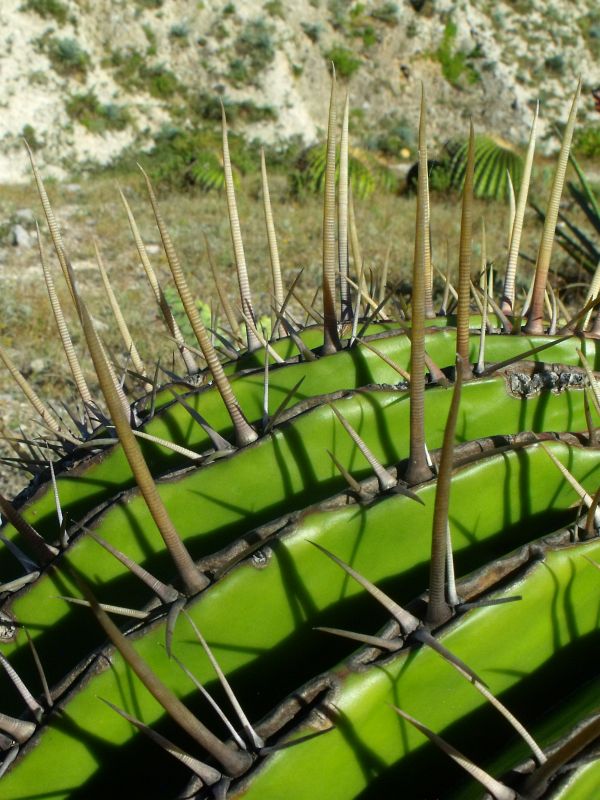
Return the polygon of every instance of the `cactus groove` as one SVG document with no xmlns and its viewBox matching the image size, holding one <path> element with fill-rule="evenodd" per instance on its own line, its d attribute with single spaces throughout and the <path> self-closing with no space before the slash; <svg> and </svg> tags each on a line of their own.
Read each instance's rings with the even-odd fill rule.
<svg viewBox="0 0 600 800">
<path fill-rule="evenodd" d="M 40 417 L 45 433 L 25 444 L 47 461 L 49 440 L 56 458 L 13 503 L 0 496 L 0 795 L 3 799 L 139 797 L 363 800 L 392 796 L 420 797 L 584 800 L 600 789 L 597 647 L 600 606 L 600 457 L 598 445 L 600 347 L 588 328 L 597 300 L 562 319 L 547 277 L 553 235 L 579 93 L 575 93 L 547 213 L 530 305 L 515 295 L 515 273 L 535 140 L 534 127 L 508 243 L 505 285 L 496 298 L 488 262 L 474 275 L 472 241 L 475 146 L 473 128 L 465 154 L 458 287 L 445 282 L 442 314 L 435 316 L 427 173 L 419 174 L 412 299 L 398 304 L 383 275 L 367 284 L 348 182 L 348 104 L 343 114 L 340 165 L 336 171 L 337 103 L 334 76 L 329 114 L 323 231 L 322 309 L 309 308 L 316 325 L 299 327 L 289 313 L 295 290 L 283 284 L 264 157 L 261 166 L 275 315 L 268 343 L 256 323 L 223 119 L 225 187 L 241 295 L 237 304 L 218 294 L 227 322 L 212 339 L 199 316 L 150 179 L 143 175 L 169 266 L 197 343 L 184 342 L 141 240 L 132 209 L 124 202 L 140 259 L 178 354 L 180 374 L 161 387 L 133 342 L 103 266 L 100 273 L 134 367 L 124 383 L 138 395 L 129 401 L 85 305 L 40 174 L 30 154 L 46 220 L 73 307 L 63 315 L 40 233 L 40 251 L 53 312 L 81 403 L 60 419 L 44 404 L 2 349 L 0 357 Z M 76 354 L 65 318 L 78 319 L 88 351 Z M 425 100 L 423 96 L 419 134 L 420 162 L 427 165 Z M 78 357 L 92 358 L 98 386 L 87 387 Z M 31 467 L 21 443 L 14 443 L 21 466 Z"/>
</svg>

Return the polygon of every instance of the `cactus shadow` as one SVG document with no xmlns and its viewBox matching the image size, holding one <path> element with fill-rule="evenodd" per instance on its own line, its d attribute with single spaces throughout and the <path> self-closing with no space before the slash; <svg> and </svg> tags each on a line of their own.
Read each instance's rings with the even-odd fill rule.
<svg viewBox="0 0 600 800">
<path fill-rule="evenodd" d="M 323 713 L 332 723 L 351 749 L 353 757 L 360 767 L 366 782 L 370 782 L 382 773 L 386 765 L 384 760 L 361 738 L 360 733 L 347 715 L 337 706 L 323 706 L 321 709 Z"/>
<path fill-rule="evenodd" d="M 370 424 L 375 426 L 377 446 L 381 447 L 384 454 L 384 464 L 394 464 L 399 460 L 408 456 L 408 436 L 391 435 L 390 428 L 390 408 L 404 401 L 404 405 L 407 415 L 409 410 L 408 401 L 408 392 L 404 390 L 396 390 L 397 397 L 383 409 L 373 396 L 367 393 L 361 395 L 362 399 L 371 406 L 369 417 Z"/>
<path fill-rule="evenodd" d="M 52 726 L 82 744 L 99 764 L 111 764 L 110 769 L 100 771 L 83 785 L 66 789 L 65 793 L 72 800 L 104 800 L 108 797 L 124 797 L 135 796 L 149 798 L 173 798 L 178 796 L 178 789 L 182 789 L 189 780 L 190 773 L 187 769 L 142 734 L 136 736 L 125 744 L 110 742 L 78 724 L 68 713 L 62 712 Z M 184 741 L 176 726 L 168 719 L 163 719 L 151 727 L 156 731 L 185 749 L 190 750 L 189 741 Z M 136 762 L 145 766 L 136 770 L 136 786 L 120 785 L 119 776 L 127 773 Z"/>
<path fill-rule="evenodd" d="M 176 442 L 185 445 L 189 445 L 192 441 L 196 444 L 199 443 L 197 437 L 192 438 L 192 431 L 198 431 L 199 427 L 190 414 L 174 400 L 170 404 L 159 412 L 160 420 L 165 426 L 169 433 L 170 441 Z M 190 393 L 187 394 L 183 393 L 180 395 L 186 402 L 190 403 Z M 204 433 L 201 437 L 202 442 L 210 445 L 210 441 Z"/>
<path fill-rule="evenodd" d="M 373 382 L 380 383 L 381 381 L 376 379 L 370 363 L 370 359 L 367 355 L 368 351 L 364 348 L 358 347 L 354 347 L 346 351 L 350 357 L 350 360 L 354 369 L 354 374 L 353 383 L 349 382 L 348 385 L 359 386 L 366 386 Z"/>
<path fill-rule="evenodd" d="M 454 553 L 455 566 L 457 574 L 462 577 L 483 564 L 491 562 L 498 558 L 552 530 L 556 530 L 572 522 L 573 514 L 572 509 L 556 510 L 550 509 L 533 513 L 520 519 L 505 518 L 503 523 L 497 532 L 478 538 L 476 525 L 466 526 L 457 514 L 450 515 L 451 528 L 462 536 L 469 544 L 465 547 L 457 548 Z"/>
<path fill-rule="evenodd" d="M 387 671 L 384 664 L 374 666 L 377 670 L 386 675 L 393 694 L 393 704 L 399 708 L 402 708 L 402 702 L 399 692 L 399 688 L 403 675 L 410 666 L 416 655 L 419 648 L 413 648 L 404 654 L 402 666 L 395 677 Z M 407 731 L 409 728 L 409 723 L 394 711 L 397 721 L 399 732 L 402 739 L 404 752 L 408 752 L 409 746 Z"/>
<path fill-rule="evenodd" d="M 394 797 L 402 789 L 404 796 L 427 799 L 446 797 L 453 791 L 465 790 L 469 782 L 460 769 L 428 742 L 402 757 L 402 762 L 389 765 L 364 742 L 347 715 L 335 708 L 328 715 L 351 748 L 369 784 L 356 800 L 380 800 L 384 797 Z M 69 795 L 72 800 L 103 800 L 115 791 L 115 777 L 136 759 L 144 763 L 144 769 L 138 771 L 140 784 L 135 786 L 138 797 L 176 797 L 176 787 L 185 785 L 188 775 L 175 761 L 139 735 L 124 745 L 116 747 L 80 728 L 67 717 L 57 722 L 69 734 L 81 739 L 103 763 L 111 763 L 111 770 L 99 773 L 82 787 Z M 522 682 L 499 695 L 500 699 L 529 727 L 547 717 L 550 711 L 568 700 L 574 688 L 596 678 L 595 651 L 597 635 L 593 632 L 566 646 L 563 651 L 558 652 L 541 667 L 523 678 Z M 509 746 L 515 764 L 526 756 L 525 747 L 492 707 L 482 702 L 481 706 L 440 732 L 443 737 L 485 767 Z M 185 748 L 186 744 L 169 720 L 162 719 L 152 728 Z M 193 712 L 201 713 L 192 697 L 185 700 Z M 230 677 L 237 690 L 239 682 L 235 675 Z M 270 701 L 273 701 L 274 687 L 270 685 Z M 269 655 L 269 659 L 278 659 L 276 652 Z"/>
<path fill-rule="evenodd" d="M 30 631 L 39 633 L 34 642 L 50 685 L 59 681 L 64 672 L 75 667 L 87 652 L 92 652 L 101 645 L 105 637 L 100 627 L 96 623 L 92 613 L 87 607 L 69 606 L 68 613 L 51 625 L 43 627 L 26 618 L 20 618 L 19 623 Z M 131 575 L 123 574 L 114 580 L 102 585 L 99 600 L 130 607 L 141 607 L 149 600 L 150 592 L 140 581 L 133 580 Z M 11 655 L 11 663 L 27 685 L 38 686 L 39 678 L 28 648 L 23 648 Z M 53 571 L 53 585 L 48 587 L 49 603 L 56 602 L 51 598 L 59 594 L 67 596 L 79 593 L 70 577 L 55 567 Z M 3 712 L 19 714 L 18 695 L 13 696 L 2 691 Z M 84 577 L 93 584 L 94 576 L 92 570 Z M 57 647 L 60 647 L 60 658 L 57 658 Z"/>
<path fill-rule="evenodd" d="M 553 648 L 556 653 L 561 649 L 561 612 L 567 628 L 567 635 L 572 639 L 577 639 L 577 621 L 572 602 L 573 587 L 576 576 L 576 569 L 571 560 L 569 566 L 570 575 L 565 588 L 563 599 L 561 604 L 561 584 L 554 571 L 546 562 L 542 562 L 541 566 L 545 570 L 553 584 L 553 594 L 549 609 L 552 624 L 553 636 Z"/>
<path fill-rule="evenodd" d="M 115 493 L 115 485 L 113 481 L 97 479 L 84 473 L 77 476 L 78 485 L 85 488 L 86 496 L 79 500 L 74 499 L 62 500 L 62 511 L 66 518 L 71 520 L 78 519 L 83 519 L 95 509 L 113 498 Z M 38 532 L 51 540 L 57 536 L 57 520 L 55 507 L 53 503 L 46 514 L 43 510 L 36 519 L 35 526 Z M 135 485 L 133 475 L 118 483 L 118 489 L 127 490 Z M 92 494 L 88 493 L 91 486 L 95 490 Z M 76 475 L 77 467 L 74 471 Z"/>
<path fill-rule="evenodd" d="M 536 670 L 524 675 L 518 683 L 497 696 L 526 727 L 535 733 L 536 726 L 542 725 L 547 721 L 551 724 L 553 711 L 560 719 L 565 706 L 580 687 L 598 678 L 593 656 L 597 646 L 597 632 L 592 632 L 565 646 Z M 432 800 L 459 795 L 472 796 L 473 783 L 469 777 L 434 745 L 424 740 L 424 744 L 403 757 L 401 762 L 390 766 L 378 776 L 357 796 L 356 800 L 380 800 L 385 797 L 395 797 L 402 790 L 404 796 L 421 800 Z M 500 764 L 500 773 L 528 758 L 529 752 L 525 744 L 492 707 L 483 702 L 479 707 L 437 733 L 483 768 L 496 775 Z M 577 713 L 582 716 L 594 709 L 578 708 Z M 552 726 L 552 738 L 556 738 L 557 730 Z M 573 724 L 563 719 L 562 725 Z"/>
<path fill-rule="evenodd" d="M 527 516 L 531 515 L 531 488 L 532 484 L 531 469 L 531 463 L 528 452 L 523 449 L 516 451 L 517 461 L 521 463 L 518 469 L 519 481 L 519 490 L 520 510 L 521 516 Z M 507 495 L 507 500 L 511 497 L 508 485 L 510 478 L 510 466 L 507 470 L 507 476 L 505 484 Z M 511 509 L 511 504 L 507 501 L 506 508 L 508 513 Z"/>
</svg>

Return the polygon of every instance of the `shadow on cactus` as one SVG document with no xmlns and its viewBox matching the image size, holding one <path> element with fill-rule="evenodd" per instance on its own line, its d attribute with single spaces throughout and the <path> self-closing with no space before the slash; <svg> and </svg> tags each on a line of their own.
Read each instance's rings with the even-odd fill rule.
<svg viewBox="0 0 600 800">
<path fill-rule="evenodd" d="M 507 201 L 521 183 L 523 171 L 523 160 L 513 146 L 498 137 L 492 137 L 485 135 L 476 135 L 475 141 L 474 194 L 480 198 Z M 450 140 L 445 146 L 442 157 L 428 160 L 429 190 L 436 192 L 445 192 L 452 190 L 462 191 L 467 165 L 468 141 L 458 142 Z M 409 192 L 416 192 L 419 163 L 415 162 L 407 173 L 406 187 Z"/>
<path fill-rule="evenodd" d="M 597 651 L 600 578 L 598 425 L 600 349 L 587 329 L 594 299 L 566 319 L 556 304 L 546 303 L 550 257 L 580 88 L 572 102 L 549 202 L 531 296 L 524 307 L 513 289 L 535 137 L 535 121 L 511 227 L 502 297 L 495 298 L 486 260 L 471 262 L 476 141 L 471 128 L 463 189 L 457 286 L 445 277 L 443 317 L 433 307 L 425 100 L 421 104 L 412 298 L 391 317 L 393 300 L 384 271 L 367 283 L 351 210 L 348 173 L 347 105 L 342 124 L 339 173 L 336 178 L 336 80 L 332 84 L 324 178 L 322 301 L 318 308 L 304 303 L 315 325 L 298 325 L 295 287 L 283 285 L 264 157 L 261 176 L 273 291 L 273 324 L 270 339 L 256 322 L 223 113 L 223 178 L 240 294 L 234 303 L 225 296 L 213 263 L 225 351 L 215 349 L 147 175 L 142 173 L 173 281 L 163 287 L 152 265 L 129 204 L 121 196 L 140 262 L 174 346 L 174 366 L 163 386 L 131 336 L 97 248 L 98 263 L 130 368 L 124 382 L 94 326 L 33 156 L 32 167 L 60 270 L 50 263 L 40 234 L 40 255 L 51 306 L 80 404 L 59 414 L 37 395 L 4 349 L 0 358 L 41 420 L 39 436 L 11 439 L 12 463 L 35 474 L 31 487 L 12 502 L 0 495 L 3 523 L 0 556 L 1 797 L 105 798 L 109 792 L 161 798 L 381 798 L 403 791 L 410 797 L 472 797 L 481 785 L 494 798 L 587 797 L 600 780 Z M 55 289 L 55 274 L 67 284 L 70 307 L 63 309 Z M 87 386 L 80 359 L 92 359 L 98 387 Z M 74 321 L 84 335 L 81 346 L 70 337 Z"/>
</svg>

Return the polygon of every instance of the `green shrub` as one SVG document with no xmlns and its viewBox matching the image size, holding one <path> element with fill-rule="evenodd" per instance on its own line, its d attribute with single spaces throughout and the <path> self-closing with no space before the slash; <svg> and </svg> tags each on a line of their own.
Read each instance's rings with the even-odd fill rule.
<svg viewBox="0 0 600 800">
<path fill-rule="evenodd" d="M 157 38 L 155 33 L 151 26 L 147 24 L 142 25 L 142 29 L 146 37 L 148 43 L 148 47 L 146 51 L 146 56 L 151 56 L 156 55 L 157 49 Z"/>
<path fill-rule="evenodd" d="M 591 158 L 600 158 L 600 125 L 597 123 L 590 125 L 581 127 L 574 137 L 574 150 L 576 155 Z"/>
<path fill-rule="evenodd" d="M 114 50 L 104 64 L 113 68 L 113 77 L 115 81 L 125 86 L 137 86 L 140 71 L 144 65 L 145 61 L 144 57 L 139 51 L 128 49 L 126 50 Z"/>
<path fill-rule="evenodd" d="M 363 47 L 370 48 L 381 40 L 381 33 L 372 25 L 372 20 L 377 18 L 377 10 L 373 13 L 368 13 L 365 4 L 357 3 L 348 8 L 346 4 L 333 2 L 328 5 L 331 15 L 330 22 L 335 29 L 341 32 L 344 36 L 362 40 Z"/>
<path fill-rule="evenodd" d="M 429 188 L 430 192 L 445 194 L 449 192 L 452 188 L 452 175 L 450 167 L 450 161 L 447 159 L 428 159 L 428 174 Z M 418 161 L 412 165 L 407 173 L 405 183 L 405 190 L 409 193 L 416 193 L 419 170 L 419 164 Z"/>
<path fill-rule="evenodd" d="M 222 97 L 220 102 L 215 96 L 206 92 L 200 92 L 196 95 L 191 97 L 187 110 L 200 122 L 212 121 L 221 124 L 221 102 L 226 110 L 227 118 L 231 125 L 238 121 L 253 123 L 277 119 L 277 114 L 273 106 L 259 106 L 250 100 L 235 101 L 227 97 Z"/>
<path fill-rule="evenodd" d="M 431 165 L 429 175 L 429 187 L 432 192 L 437 192 L 443 194 L 447 193 L 453 186 L 451 172 L 447 163 L 445 162 L 437 162 L 433 161 Z"/>
<path fill-rule="evenodd" d="M 351 7 L 349 15 L 351 20 L 355 20 L 363 16 L 367 7 L 364 3 L 358 2 Z"/>
<path fill-rule="evenodd" d="M 558 54 L 553 56 L 549 57 L 544 60 L 544 65 L 545 69 L 556 75 L 564 75 L 566 66 L 563 54 Z"/>
<path fill-rule="evenodd" d="M 283 20 L 285 19 L 285 11 L 284 6 L 282 0 L 268 0 L 263 7 L 264 11 L 271 16 L 278 17 Z"/>
<path fill-rule="evenodd" d="M 378 122 L 378 127 L 376 132 L 366 136 L 366 145 L 369 149 L 378 151 L 388 157 L 395 158 L 406 158 L 405 149 L 413 153 L 416 146 L 415 132 L 414 128 L 405 117 L 396 112 L 394 112 L 381 118 Z"/>
<path fill-rule="evenodd" d="M 29 146 L 34 152 L 38 150 L 43 146 L 43 142 L 39 139 L 35 130 L 33 126 L 27 123 L 23 128 L 21 132 L 21 136 L 26 140 Z"/>
<path fill-rule="evenodd" d="M 380 41 L 380 36 L 373 26 L 369 25 L 364 25 L 353 29 L 353 36 L 362 39 L 363 46 L 367 48 L 371 47 Z"/>
<path fill-rule="evenodd" d="M 323 26 L 319 23 L 306 23 L 302 22 L 301 25 L 303 31 L 308 38 L 314 43 L 318 42 L 323 31 Z"/>
<path fill-rule="evenodd" d="M 165 290 L 165 296 L 182 333 L 189 341 L 193 340 L 193 330 L 184 309 L 183 304 L 175 287 L 169 285 Z M 208 304 L 199 299 L 195 299 L 195 304 L 199 311 L 204 325 L 208 329 L 211 323 L 211 309 Z"/>
<path fill-rule="evenodd" d="M 398 5 L 394 2 L 386 2 L 381 6 L 371 11 L 370 14 L 373 18 L 385 23 L 388 25 L 393 26 L 397 25 L 399 21 L 398 17 L 399 11 Z"/>
<path fill-rule="evenodd" d="M 229 67 L 228 76 L 233 85 L 239 87 L 239 86 L 250 82 L 250 72 L 244 59 L 238 58 L 234 58 L 229 63 Z"/>
<path fill-rule="evenodd" d="M 44 18 L 52 18 L 61 24 L 66 24 L 68 17 L 68 7 L 60 0 L 28 0 L 21 6 L 21 10 L 33 12 Z"/>
<path fill-rule="evenodd" d="M 337 73 L 340 77 L 347 78 L 351 77 L 359 68 L 362 62 L 352 51 L 342 46 L 335 46 L 325 54 L 326 59 L 334 64 Z"/>
<path fill-rule="evenodd" d="M 347 23 L 347 19 L 349 8 L 349 3 L 344 0 L 328 0 L 327 7 L 330 15 L 329 18 L 330 23 L 335 30 L 344 30 Z"/>
<path fill-rule="evenodd" d="M 185 88 L 178 80 L 175 75 L 162 64 L 148 66 L 146 57 L 136 50 L 113 51 L 110 56 L 109 64 L 114 69 L 113 78 L 129 90 L 136 89 L 146 91 L 154 97 L 161 99 L 168 99 L 177 94 L 185 94 Z"/>
<path fill-rule="evenodd" d="M 275 56 L 275 49 L 272 37 L 272 27 L 261 18 L 247 22 L 237 37 L 234 44 L 234 49 L 236 56 L 230 63 L 230 78 L 236 84 L 251 83 L 255 81 L 259 73 L 263 71 L 273 60 Z"/>
<path fill-rule="evenodd" d="M 174 39 L 185 40 L 189 35 L 189 27 L 187 23 L 183 22 L 179 22 L 171 26 L 169 33 L 169 38 Z"/>
<path fill-rule="evenodd" d="M 61 75 L 68 77 L 76 77 L 80 79 L 84 78 L 90 65 L 90 56 L 79 44 L 74 38 L 63 38 L 59 39 L 51 37 L 46 42 L 46 51 L 55 70 Z"/>
<path fill-rule="evenodd" d="M 220 42 L 226 40 L 231 34 L 227 27 L 221 22 L 215 21 L 211 27 L 209 32 L 210 34 L 209 38 L 215 39 L 215 40 Z"/>
<path fill-rule="evenodd" d="M 165 290 L 165 296 L 182 333 L 188 341 L 194 340 L 194 333 L 177 290 L 174 286 L 168 286 Z M 207 329 L 210 329 L 213 321 L 211 307 L 208 303 L 204 302 L 200 299 L 195 299 L 195 304 L 200 313 L 203 323 Z M 258 321 L 258 327 L 259 331 L 263 331 L 268 339 L 271 332 L 271 319 L 264 314 Z M 231 333 L 219 325 L 215 332 L 229 338 Z M 241 325 L 238 334 L 243 336 L 246 332 Z"/>
<path fill-rule="evenodd" d="M 466 79 L 466 82 L 470 84 L 475 83 L 479 80 L 479 76 L 469 59 L 477 54 L 468 54 L 462 51 L 455 51 L 455 42 L 457 30 L 456 24 L 451 20 L 446 23 L 441 42 L 434 54 L 434 58 L 440 63 L 442 73 L 445 79 L 454 86 L 459 86 L 462 78 Z"/>
<path fill-rule="evenodd" d="M 173 72 L 167 69 L 164 65 L 160 64 L 152 67 L 143 66 L 140 71 L 140 79 L 146 87 L 149 93 L 154 97 L 161 99 L 168 99 L 173 97 L 173 95 L 181 91 L 182 87 Z"/>
<path fill-rule="evenodd" d="M 66 110 L 70 117 L 88 129 L 91 133 L 100 134 L 113 130 L 124 130 L 131 122 L 131 116 L 126 108 L 113 103 L 104 104 L 100 102 L 93 91 L 82 94 L 77 94 L 70 97 L 66 104 Z"/>
<path fill-rule="evenodd" d="M 204 191 L 223 188 L 224 182 L 221 155 L 221 140 L 218 130 L 209 129 L 189 130 L 174 128 L 165 128 L 155 138 L 154 146 L 141 160 L 155 179 L 166 186 L 185 188 L 197 187 Z M 260 165 L 258 146 L 247 143 L 243 137 L 230 133 L 230 151 L 235 176 L 256 171 Z"/>
<path fill-rule="evenodd" d="M 580 15 L 578 20 L 578 24 L 582 34 L 587 44 L 590 49 L 596 49 L 600 40 L 600 9 L 591 9 L 588 13 Z"/>
</svg>

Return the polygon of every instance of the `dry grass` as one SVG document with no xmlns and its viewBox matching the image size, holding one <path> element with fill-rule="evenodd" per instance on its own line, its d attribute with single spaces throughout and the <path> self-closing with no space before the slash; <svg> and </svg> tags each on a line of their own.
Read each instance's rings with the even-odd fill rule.
<svg viewBox="0 0 600 800">
<path fill-rule="evenodd" d="M 123 209 L 113 180 L 97 178 L 81 180 L 79 192 L 57 185 L 49 186 L 49 193 L 86 300 L 117 363 L 125 365 L 126 353 L 110 315 L 93 256 L 92 237 L 96 237 L 124 312 L 143 359 L 152 365 L 159 355 L 163 364 L 171 364 L 173 347 L 167 338 L 138 259 Z M 71 402 L 74 394 L 56 334 L 36 249 L 10 248 L 5 249 L 0 271 L 3 301 L 0 340 L 45 400 Z M 161 207 L 195 296 L 209 303 L 216 296 L 204 250 L 204 233 L 211 243 L 222 281 L 232 299 L 237 296 L 237 281 L 234 270 L 225 198 L 222 193 L 200 194 L 169 193 L 160 195 Z M 284 277 L 288 286 L 301 266 L 304 270 L 301 287 L 306 300 L 310 301 L 320 281 L 322 199 L 317 195 L 291 199 L 283 176 L 273 176 L 271 191 Z M 382 266 L 391 241 L 389 283 L 409 278 L 413 254 L 415 197 L 385 194 L 356 203 L 357 223 L 366 267 L 376 275 Z M 271 314 L 269 258 L 258 181 L 253 175 L 238 190 L 239 210 L 257 312 Z M 435 263 L 445 270 L 447 251 L 452 269 L 457 263 L 460 216 L 460 197 L 432 196 L 432 244 Z M 151 260 L 165 286 L 171 283 L 141 179 L 134 175 L 122 184 L 147 244 L 156 246 Z M 496 203 L 477 202 L 475 220 L 485 218 L 488 255 L 502 271 L 507 251 L 507 207 Z M 3 424 L 15 431 L 19 422 L 32 431 L 32 414 L 9 381 L 3 381 Z M 3 188 L 1 213 L 7 219 L 15 208 L 31 207 L 39 218 L 43 215 L 32 186 Z M 526 225 L 522 250 L 535 258 L 541 227 L 531 212 Z M 72 333 L 81 354 L 83 349 L 66 289 L 59 292 L 72 324 Z M 574 270 L 557 247 L 554 262 L 554 271 Z M 473 265 L 480 263 L 480 238 L 476 226 Z M 528 281 L 533 267 L 522 262 L 521 287 Z M 91 385 L 94 381 L 89 359 L 82 357 Z M 50 238 L 44 232 L 47 249 L 51 254 Z"/>
</svg>

